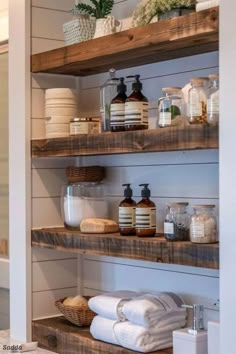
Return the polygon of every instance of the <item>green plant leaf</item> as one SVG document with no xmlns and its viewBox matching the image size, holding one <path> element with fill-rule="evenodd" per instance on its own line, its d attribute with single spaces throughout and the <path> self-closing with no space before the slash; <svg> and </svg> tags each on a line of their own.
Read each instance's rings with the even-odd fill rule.
<svg viewBox="0 0 236 354">
<path fill-rule="evenodd" d="M 96 17 L 96 9 L 89 5 L 80 3 L 81 4 L 77 4 L 76 7 L 79 10 L 83 13 L 90 15 L 94 17 Z"/>
</svg>

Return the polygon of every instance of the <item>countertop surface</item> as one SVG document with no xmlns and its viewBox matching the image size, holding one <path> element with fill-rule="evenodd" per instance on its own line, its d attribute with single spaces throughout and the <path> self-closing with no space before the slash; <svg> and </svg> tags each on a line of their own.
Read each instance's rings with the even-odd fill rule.
<svg viewBox="0 0 236 354">
<path fill-rule="evenodd" d="M 20 345 L 19 341 L 13 340 L 15 339 L 10 338 L 10 331 L 8 330 L 6 331 L 0 331 L 0 352 L 1 354 L 6 353 L 11 353 L 11 351 L 5 350 L 3 348 L 4 345 Z M 33 354 L 56 354 L 53 352 L 38 348 L 36 351 L 31 351 L 26 353 Z"/>
</svg>

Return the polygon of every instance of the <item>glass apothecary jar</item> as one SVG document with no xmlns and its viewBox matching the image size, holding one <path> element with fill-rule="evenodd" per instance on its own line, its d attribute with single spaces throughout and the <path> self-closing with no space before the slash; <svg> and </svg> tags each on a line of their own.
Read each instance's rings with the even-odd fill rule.
<svg viewBox="0 0 236 354">
<path fill-rule="evenodd" d="M 193 78 L 191 81 L 191 87 L 188 94 L 188 115 L 190 124 L 203 124 L 207 123 L 207 90 L 209 82 L 209 78 Z"/>
<path fill-rule="evenodd" d="M 164 96 L 160 98 L 158 102 L 158 125 L 162 128 L 171 126 L 177 117 L 181 117 L 184 113 L 184 102 L 182 93 L 182 89 L 179 87 L 168 87 L 162 89 L 163 95 Z"/>
<path fill-rule="evenodd" d="M 215 205 L 197 205 L 192 207 L 194 211 L 192 217 L 191 215 L 190 228 L 190 236 L 191 242 L 196 243 L 213 243 L 217 242 L 217 223 L 216 218 L 214 214 L 214 211 Z"/>
<path fill-rule="evenodd" d="M 168 209 L 167 214 L 165 218 L 164 225 L 164 232 L 165 238 L 169 241 L 185 241 L 189 240 L 190 217 L 188 213 L 187 214 L 187 209 L 188 203 L 172 203 L 167 205 Z"/>
<path fill-rule="evenodd" d="M 217 125 L 219 121 L 219 75 L 209 75 L 210 85 L 210 86 L 207 92 L 207 120 L 210 125 Z"/>
<path fill-rule="evenodd" d="M 61 209 L 64 222 L 65 226 L 70 229 L 74 229 L 79 230 L 80 224 L 83 219 L 88 218 L 101 218 L 108 219 L 108 207 L 107 202 L 104 196 L 103 184 L 99 183 L 90 183 L 82 182 L 84 183 L 69 184 L 62 187 L 61 202 Z"/>
</svg>

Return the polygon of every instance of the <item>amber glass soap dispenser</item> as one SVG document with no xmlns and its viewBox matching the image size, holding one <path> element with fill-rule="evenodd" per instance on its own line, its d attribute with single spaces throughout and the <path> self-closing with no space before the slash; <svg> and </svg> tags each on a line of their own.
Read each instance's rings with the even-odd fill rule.
<svg viewBox="0 0 236 354">
<path fill-rule="evenodd" d="M 142 199 L 136 206 L 136 235 L 140 237 L 150 237 L 155 236 L 156 230 L 156 206 L 150 199 L 151 193 L 149 187 L 148 189 L 149 184 L 140 184 L 141 187 L 143 187 L 141 194 L 142 195 Z"/>
<path fill-rule="evenodd" d="M 120 234 L 124 236 L 128 236 L 135 235 L 136 230 L 135 229 L 135 213 L 136 203 L 132 198 L 133 193 L 131 187 L 130 189 L 130 184 L 124 184 L 121 186 L 125 186 L 124 194 L 125 198 L 120 204 L 119 207 L 119 226 Z"/>
<path fill-rule="evenodd" d="M 124 82 L 124 78 L 120 78 L 120 82 L 118 86 L 117 85 L 117 90 L 118 94 L 116 96 L 111 102 L 111 110 L 110 127 L 112 132 L 124 131 L 125 129 L 125 104 L 127 97 L 126 95 L 127 87 Z"/>
<path fill-rule="evenodd" d="M 134 76 L 129 76 L 126 78 L 134 78 L 134 83 L 133 81 L 132 88 L 133 92 L 127 99 L 125 105 L 125 130 L 137 130 L 148 129 L 148 107 L 149 109 L 148 99 L 143 95 L 142 90 L 142 84 L 140 81 L 140 75 L 136 75 Z"/>
</svg>

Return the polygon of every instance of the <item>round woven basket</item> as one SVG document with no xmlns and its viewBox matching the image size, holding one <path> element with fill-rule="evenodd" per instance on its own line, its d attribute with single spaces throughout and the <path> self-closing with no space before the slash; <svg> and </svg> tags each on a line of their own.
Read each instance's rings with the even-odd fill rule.
<svg viewBox="0 0 236 354">
<path fill-rule="evenodd" d="M 105 175 L 105 168 L 100 166 L 92 166 L 84 167 L 86 166 L 82 167 L 67 167 L 66 172 L 67 178 L 69 183 L 91 182 L 100 182 L 104 179 Z"/>
<path fill-rule="evenodd" d="M 63 305 L 63 301 L 67 298 L 63 298 L 55 302 L 56 306 L 69 322 L 81 327 L 84 326 L 89 326 L 96 315 L 95 313 L 86 306 L 67 306 Z M 90 299 L 90 297 L 83 296 L 88 300 Z"/>
</svg>

